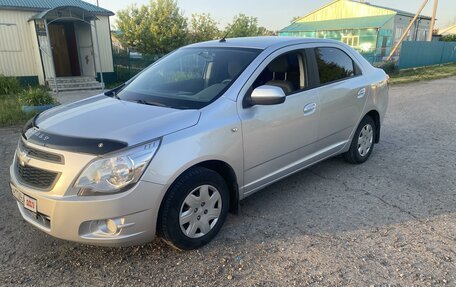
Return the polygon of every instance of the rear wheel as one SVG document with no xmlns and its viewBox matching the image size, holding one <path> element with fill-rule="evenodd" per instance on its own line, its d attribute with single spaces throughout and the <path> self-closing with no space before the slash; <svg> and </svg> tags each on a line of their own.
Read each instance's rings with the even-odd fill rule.
<svg viewBox="0 0 456 287">
<path fill-rule="evenodd" d="M 158 234 L 169 244 L 180 249 L 188 250 L 198 248 L 210 242 L 217 234 L 225 221 L 229 207 L 229 194 L 228 189 L 224 180 L 217 172 L 202 167 L 198 167 L 187 172 L 176 180 L 165 197 L 161 208 L 158 223 Z"/>
<path fill-rule="evenodd" d="M 369 157 L 372 152 L 374 145 L 376 130 L 376 126 L 374 120 L 369 116 L 365 116 L 360 123 L 356 131 L 354 136 L 349 150 L 344 155 L 345 160 L 351 163 L 358 164 L 365 162 Z"/>
</svg>

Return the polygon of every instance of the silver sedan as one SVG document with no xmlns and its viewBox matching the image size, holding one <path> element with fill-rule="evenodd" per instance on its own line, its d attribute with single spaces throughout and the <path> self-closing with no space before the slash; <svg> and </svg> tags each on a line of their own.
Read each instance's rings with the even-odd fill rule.
<svg viewBox="0 0 456 287">
<path fill-rule="evenodd" d="M 206 42 L 183 47 L 158 61 L 118 88 L 85 100 L 51 109 L 37 116 L 25 126 L 11 168 L 11 188 L 19 209 L 25 220 L 46 233 L 67 240 L 106 246 L 122 246 L 149 242 L 157 235 L 180 250 L 198 248 L 214 238 L 222 226 L 229 211 L 236 213 L 239 208 L 239 201 L 270 184 L 320 161 L 342 153 L 349 163 L 362 163 L 368 159 L 380 137 L 380 129 L 388 104 L 388 76 L 381 70 L 373 67 L 355 50 L 339 42 L 327 40 L 280 37 L 255 37 Z"/>
</svg>

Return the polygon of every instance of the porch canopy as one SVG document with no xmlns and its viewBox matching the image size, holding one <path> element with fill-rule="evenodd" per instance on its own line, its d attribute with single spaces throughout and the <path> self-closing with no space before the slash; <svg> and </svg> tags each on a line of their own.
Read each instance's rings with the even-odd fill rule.
<svg viewBox="0 0 456 287">
<path fill-rule="evenodd" d="M 104 87 L 103 73 L 102 68 L 99 45 L 99 41 L 97 31 L 97 20 L 99 20 L 96 16 L 96 12 L 81 7 L 69 5 L 58 6 L 40 12 L 31 17 L 28 21 L 34 21 L 37 28 L 37 33 L 39 38 L 40 50 L 49 57 L 51 66 L 50 67 L 51 71 L 52 77 L 54 84 L 55 92 L 58 93 L 58 87 L 56 78 L 58 77 L 56 70 L 56 61 L 55 59 L 56 55 L 60 55 L 63 53 L 57 53 L 55 47 L 51 46 L 52 36 L 49 31 L 49 25 L 55 22 L 61 23 L 64 22 L 82 22 L 90 26 L 95 33 L 95 37 L 94 38 L 97 50 L 98 60 L 99 61 L 98 65 L 102 87 Z M 94 63 L 96 58 L 94 52 L 92 53 Z M 78 73 L 80 73 L 80 66 L 77 67 Z M 65 63 L 63 66 L 68 67 Z M 62 64 L 57 67 L 61 68 Z M 96 66 L 94 70 L 96 74 Z"/>
<path fill-rule="evenodd" d="M 35 20 L 47 20 L 48 24 L 55 21 L 82 21 L 91 24 L 91 20 L 99 20 L 94 13 L 88 10 L 84 9 L 80 7 L 72 6 L 61 6 L 46 10 L 39 13 L 30 18 L 30 21 Z"/>
</svg>

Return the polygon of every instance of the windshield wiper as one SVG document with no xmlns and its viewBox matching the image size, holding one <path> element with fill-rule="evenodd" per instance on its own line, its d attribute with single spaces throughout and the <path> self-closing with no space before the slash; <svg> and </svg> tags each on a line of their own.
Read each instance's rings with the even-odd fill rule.
<svg viewBox="0 0 456 287">
<path fill-rule="evenodd" d="M 118 97 L 118 93 L 122 91 L 125 86 L 125 83 L 123 83 L 123 84 L 110 91 L 106 92 L 105 95 L 110 96 L 116 99 L 121 100 L 119 96 Z"/>
<path fill-rule="evenodd" d="M 167 107 L 167 106 L 161 103 L 150 101 L 148 101 L 140 99 L 139 100 L 135 100 L 134 102 L 146 105 L 158 106 L 163 107 Z"/>
</svg>

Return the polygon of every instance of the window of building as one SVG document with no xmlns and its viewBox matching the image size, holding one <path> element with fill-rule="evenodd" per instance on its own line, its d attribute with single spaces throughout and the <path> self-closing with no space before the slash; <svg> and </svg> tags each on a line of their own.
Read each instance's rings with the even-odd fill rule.
<svg viewBox="0 0 456 287">
<path fill-rule="evenodd" d="M 398 41 L 402 35 L 403 31 L 403 29 L 399 27 L 400 28 L 396 28 L 395 35 L 395 40 Z"/>
<path fill-rule="evenodd" d="M 326 48 L 316 48 L 315 52 L 319 76 L 320 80 L 320 84 L 324 84 L 340 80 L 351 77 L 355 76 L 355 68 L 353 60 L 344 52 L 337 48 L 324 47 Z"/>
<path fill-rule="evenodd" d="M 347 35 L 348 36 L 344 36 L 346 35 L 342 36 L 341 41 L 346 44 L 352 47 L 358 47 L 359 45 L 359 36 Z"/>
<path fill-rule="evenodd" d="M 8 24 L 0 23 L 0 39 L 2 39 L 0 42 L 0 52 L 14 52 L 21 51 L 20 43 L 18 35 L 19 35 L 18 30 L 18 28 L 16 24 Z"/>
</svg>

